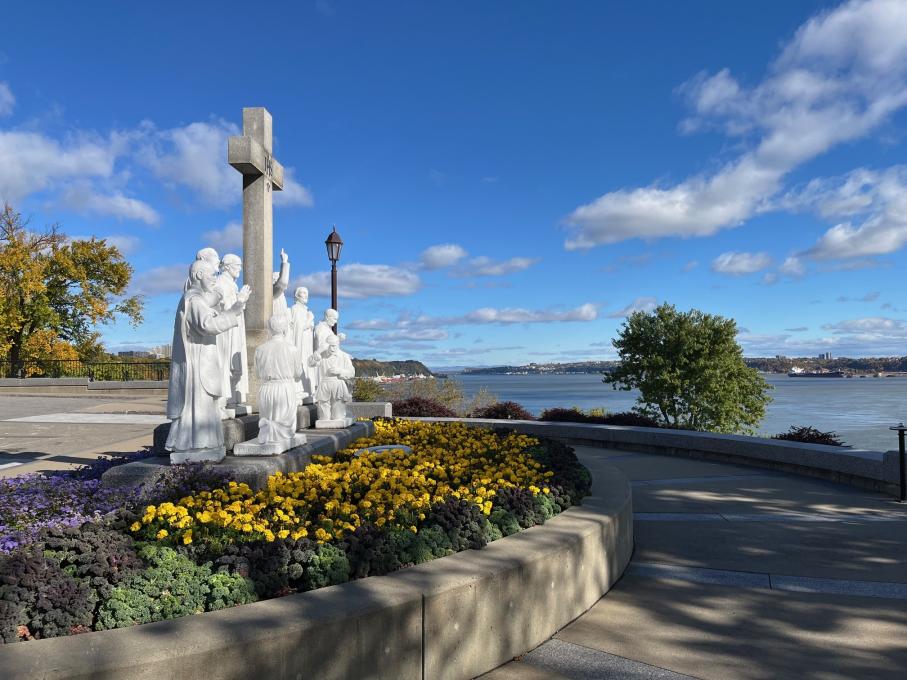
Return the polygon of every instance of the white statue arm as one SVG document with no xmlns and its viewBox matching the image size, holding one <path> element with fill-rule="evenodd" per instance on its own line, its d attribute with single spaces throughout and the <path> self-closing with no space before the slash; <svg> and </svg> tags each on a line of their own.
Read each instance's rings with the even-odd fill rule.
<svg viewBox="0 0 907 680">
<path fill-rule="evenodd" d="M 289 284 L 290 266 L 287 253 L 282 248 L 280 252 L 281 261 L 281 265 L 278 280 L 274 285 L 273 296 L 283 295 L 287 289 Z"/>
<path fill-rule="evenodd" d="M 203 335 L 215 336 L 239 325 L 239 316 L 230 310 L 226 312 L 220 312 L 210 305 L 202 298 L 198 296 L 187 305 L 186 318 L 188 326 Z"/>
</svg>

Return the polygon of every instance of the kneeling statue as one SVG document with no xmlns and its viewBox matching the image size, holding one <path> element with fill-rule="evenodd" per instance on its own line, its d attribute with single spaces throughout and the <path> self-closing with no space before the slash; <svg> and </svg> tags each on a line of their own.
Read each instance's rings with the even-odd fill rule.
<svg viewBox="0 0 907 680">
<path fill-rule="evenodd" d="M 234 456 L 259 456 L 276 455 L 306 443 L 305 435 L 297 432 L 297 405 L 296 386 L 303 373 L 303 358 L 287 336 L 289 320 L 286 315 L 274 315 L 269 320 L 270 339 L 257 348 L 254 357 L 254 368 L 261 383 L 258 394 L 259 420 L 259 432 L 256 439 L 238 444 L 234 447 Z"/>
<path fill-rule="evenodd" d="M 336 428 L 347 427 L 352 424 L 352 419 L 347 417 L 346 404 L 353 400 L 345 381 L 355 376 L 355 371 L 350 356 L 339 348 L 340 338 L 332 334 L 326 338 L 326 346 L 311 356 L 309 360 L 310 365 L 318 369 L 317 388 L 315 394 L 318 416 L 315 428 Z"/>
</svg>

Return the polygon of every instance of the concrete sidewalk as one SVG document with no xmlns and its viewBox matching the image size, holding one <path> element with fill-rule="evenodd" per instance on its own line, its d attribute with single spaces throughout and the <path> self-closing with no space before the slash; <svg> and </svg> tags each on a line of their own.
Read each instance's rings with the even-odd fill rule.
<svg viewBox="0 0 907 680">
<path fill-rule="evenodd" d="M 634 558 L 622 580 L 589 611 L 544 644 L 515 661 L 483 676 L 486 680 L 541 679 L 660 678 L 666 680 L 692 677 L 712 680 L 796 678 L 849 679 L 907 678 L 907 508 L 879 494 L 802 477 L 732 465 L 579 447 L 578 455 L 606 457 L 633 481 L 636 547 Z"/>
<path fill-rule="evenodd" d="M 0 477 L 75 467 L 91 461 L 102 455 L 132 453 L 152 444 L 152 434 L 155 424 L 164 419 L 166 397 L 148 395 L 129 397 L 0 395 Z"/>
</svg>

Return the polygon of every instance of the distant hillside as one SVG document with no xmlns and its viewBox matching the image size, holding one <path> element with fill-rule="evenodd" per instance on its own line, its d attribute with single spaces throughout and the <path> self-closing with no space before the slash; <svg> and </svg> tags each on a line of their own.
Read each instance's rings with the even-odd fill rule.
<svg viewBox="0 0 907 680">
<path fill-rule="evenodd" d="M 358 377 L 369 377 L 403 375 L 411 376 L 416 375 L 433 376 L 433 372 L 422 363 L 414 360 L 398 361 L 380 361 L 372 359 L 357 359 L 353 358 L 353 363 Z"/>
<path fill-rule="evenodd" d="M 571 374 L 586 373 L 599 374 L 609 372 L 617 363 L 613 361 L 583 361 L 585 362 L 533 364 L 518 366 L 504 366 L 469 368 L 463 369 L 462 373 L 474 375 L 509 374 Z"/>
</svg>

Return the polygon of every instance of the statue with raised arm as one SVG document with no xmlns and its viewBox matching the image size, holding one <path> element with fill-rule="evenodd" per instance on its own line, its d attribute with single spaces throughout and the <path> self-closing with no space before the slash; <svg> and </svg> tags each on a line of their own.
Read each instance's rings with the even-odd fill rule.
<svg viewBox="0 0 907 680">
<path fill-rule="evenodd" d="M 189 287 L 180 300 L 175 317 L 170 376 L 168 389 L 167 416 L 172 421 L 165 447 L 171 454 L 171 463 L 179 463 L 223 460 L 225 453 L 219 399 L 226 396 L 224 392 L 224 372 L 216 340 L 217 336 L 237 326 L 243 314 L 243 307 L 251 291 L 248 285 L 238 292 L 236 302 L 228 309 L 221 309 L 216 288 L 216 267 L 206 260 L 199 259 L 190 266 Z"/>
<path fill-rule="evenodd" d="M 224 372 L 224 387 L 226 396 L 222 400 L 222 406 L 233 411 L 232 415 L 243 415 L 248 412 L 246 401 L 249 388 L 247 350 L 244 315 L 240 315 L 238 325 L 217 336 L 217 344 Z M 236 254 L 225 254 L 221 264 L 222 270 L 216 281 L 216 288 L 221 297 L 220 304 L 222 309 L 229 309 L 235 304 L 238 298 L 239 289 L 236 282 L 242 271 L 242 260 Z"/>
<path fill-rule="evenodd" d="M 314 390 L 310 374 L 314 372 L 308 364 L 308 360 L 314 350 L 314 316 L 307 305 L 309 295 L 307 287 L 298 287 L 295 292 L 295 303 L 290 310 L 290 338 L 303 360 L 304 372 L 297 386 L 297 395 L 300 404 L 307 397 L 313 394 Z"/>
<path fill-rule="evenodd" d="M 287 253 L 282 249 L 280 250 L 281 266 L 279 272 L 274 272 L 272 276 L 273 290 L 273 295 L 272 316 L 289 316 L 289 309 L 286 301 L 285 294 L 289 284 L 289 280 L 290 266 Z"/>
<path fill-rule="evenodd" d="M 326 339 L 324 349 L 312 355 L 309 360 L 309 365 L 318 369 L 318 385 L 315 394 L 318 416 L 315 428 L 337 428 L 346 427 L 352 424 L 352 419 L 347 417 L 346 404 L 353 400 L 345 381 L 354 378 L 355 372 L 351 357 L 340 349 L 340 338 L 332 333 Z"/>
</svg>

